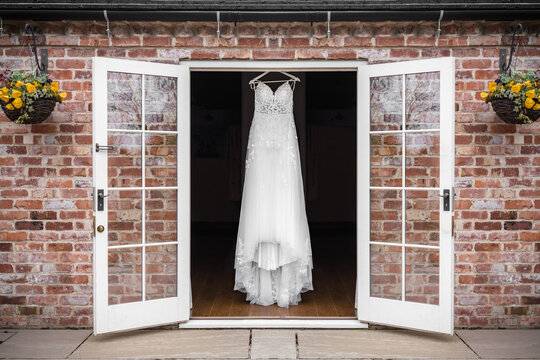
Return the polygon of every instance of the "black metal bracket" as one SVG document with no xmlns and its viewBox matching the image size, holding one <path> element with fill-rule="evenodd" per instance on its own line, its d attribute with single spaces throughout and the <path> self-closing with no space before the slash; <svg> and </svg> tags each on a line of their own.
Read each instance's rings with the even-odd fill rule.
<svg viewBox="0 0 540 360">
<path fill-rule="evenodd" d="M 36 75 L 47 74 L 48 66 L 48 49 L 40 49 L 41 64 L 38 59 L 37 50 L 37 45 L 35 36 L 34 29 L 31 24 L 25 24 L 25 33 L 31 33 L 32 37 L 33 44 L 31 46 L 31 50 L 35 58 L 36 64 Z"/>
<path fill-rule="evenodd" d="M 514 53 L 516 52 L 519 45 L 514 43 L 515 39 L 515 36 L 517 32 L 518 31 L 522 32 L 523 31 L 523 27 L 520 23 L 513 28 L 512 40 L 511 41 L 510 54 L 508 62 L 508 65 L 506 62 L 506 49 L 500 49 L 499 61 L 500 65 L 500 72 L 501 74 L 505 74 L 510 71 L 513 57 Z"/>
</svg>

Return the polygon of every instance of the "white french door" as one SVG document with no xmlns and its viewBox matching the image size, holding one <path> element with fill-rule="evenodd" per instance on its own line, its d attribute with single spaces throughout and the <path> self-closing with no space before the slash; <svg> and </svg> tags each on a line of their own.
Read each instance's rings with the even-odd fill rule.
<svg viewBox="0 0 540 360">
<path fill-rule="evenodd" d="M 359 320 L 393 326 L 453 334 L 453 246 L 452 231 L 454 152 L 454 58 L 439 58 L 426 60 L 370 65 L 359 68 L 358 79 L 359 104 L 358 139 L 358 266 L 357 311 Z"/>
<path fill-rule="evenodd" d="M 451 334 L 453 330 L 453 250 L 452 235 L 454 140 L 454 58 L 445 58 L 373 65 L 358 61 L 266 61 L 187 61 L 179 65 L 159 64 L 94 57 L 93 81 L 94 165 L 94 330 L 96 334 L 158 325 L 189 320 L 190 305 L 189 259 L 190 223 L 190 115 L 190 70 L 231 71 L 286 70 L 291 71 L 358 71 L 357 197 L 358 261 L 357 311 L 359 321 Z M 230 320 L 224 327 L 246 326 Z M 307 319 L 298 327 L 311 327 Z"/>
<path fill-rule="evenodd" d="M 190 164 L 189 141 L 189 70 L 184 66 L 102 58 L 93 58 L 93 149 L 94 215 L 94 333 L 97 334 L 184 321 L 189 318 L 190 305 L 189 258 Z"/>
</svg>

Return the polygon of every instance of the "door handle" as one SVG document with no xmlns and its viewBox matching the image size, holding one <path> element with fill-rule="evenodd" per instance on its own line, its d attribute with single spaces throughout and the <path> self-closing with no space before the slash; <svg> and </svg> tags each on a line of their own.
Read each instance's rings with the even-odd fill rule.
<svg viewBox="0 0 540 360">
<path fill-rule="evenodd" d="M 114 146 L 112 145 L 101 145 L 97 143 L 96 142 L 95 147 L 96 152 L 99 152 L 101 150 L 114 150 Z"/>
<path fill-rule="evenodd" d="M 104 211 L 104 199 L 109 195 L 105 195 L 103 189 L 98 189 L 97 192 L 97 211 Z"/>
<path fill-rule="evenodd" d="M 443 211 L 450 211 L 450 189 L 443 189 L 443 194 L 441 195 L 439 194 L 438 196 L 443 198 Z"/>
</svg>

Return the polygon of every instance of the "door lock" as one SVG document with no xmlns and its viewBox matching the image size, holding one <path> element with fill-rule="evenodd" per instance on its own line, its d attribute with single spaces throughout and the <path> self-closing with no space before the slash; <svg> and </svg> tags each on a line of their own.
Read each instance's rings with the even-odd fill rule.
<svg viewBox="0 0 540 360">
<path fill-rule="evenodd" d="M 103 211 L 104 209 L 104 199 L 109 195 L 105 195 L 103 189 L 98 189 L 97 192 L 97 211 Z"/>
<path fill-rule="evenodd" d="M 444 189 L 443 191 L 443 195 L 440 195 L 438 196 L 443 198 L 443 211 L 450 211 L 450 190 L 448 189 Z"/>
<path fill-rule="evenodd" d="M 104 226 L 102 225 L 98 225 L 97 227 L 97 231 L 100 233 L 104 231 Z"/>
</svg>

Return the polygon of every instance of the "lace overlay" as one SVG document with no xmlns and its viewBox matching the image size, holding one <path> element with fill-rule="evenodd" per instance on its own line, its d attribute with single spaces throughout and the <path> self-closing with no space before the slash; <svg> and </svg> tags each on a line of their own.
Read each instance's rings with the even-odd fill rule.
<svg viewBox="0 0 540 360">
<path fill-rule="evenodd" d="M 309 231 L 306 217 L 297 138 L 293 114 L 293 90 L 287 81 L 279 87 L 274 94 L 268 85 L 259 82 L 255 90 L 255 111 L 249 135 L 245 178 L 235 260 L 235 290 L 246 292 L 248 301 L 262 305 L 270 305 L 276 302 L 279 306 L 286 307 L 297 304 L 301 299 L 300 293 L 313 289 L 311 273 L 312 267 L 312 258 Z"/>
</svg>

